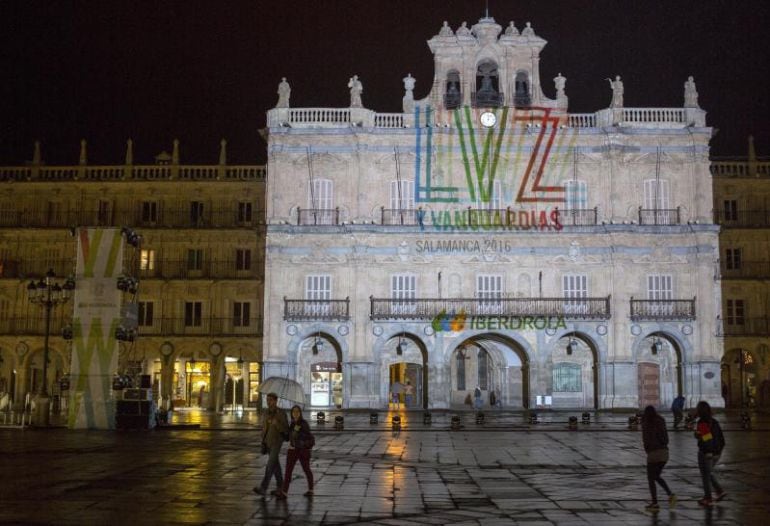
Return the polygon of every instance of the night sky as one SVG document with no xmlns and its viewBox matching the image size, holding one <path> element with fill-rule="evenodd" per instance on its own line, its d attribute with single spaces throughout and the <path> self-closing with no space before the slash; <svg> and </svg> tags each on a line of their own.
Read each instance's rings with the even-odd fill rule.
<svg viewBox="0 0 770 526">
<path fill-rule="evenodd" d="M 230 1 L 62 1 L 4 0 L 0 7 L 0 164 L 21 164 L 31 159 L 33 140 L 41 139 L 46 164 L 77 164 L 80 138 L 89 140 L 89 164 L 121 164 L 128 136 L 134 139 L 136 163 L 149 162 L 162 150 L 170 151 L 173 137 L 181 139 L 181 162 L 216 164 L 220 138 L 227 138 L 230 163 L 264 163 L 266 145 L 259 135 L 267 110 L 275 105 L 277 84 L 284 75 L 292 85 L 291 104 L 295 107 L 340 107 L 349 105 L 348 78 L 357 73 L 362 81 L 364 106 L 381 112 L 400 111 L 404 76 L 410 72 L 417 80 L 415 99 L 425 97 L 433 80 L 433 61 L 426 43 L 447 19 L 454 30 L 465 20 L 470 28 L 484 13 L 484 0 Z M 749 0 L 603 0 L 489 0 L 490 13 L 503 28 L 513 19 L 520 30 L 530 20 L 537 34 L 549 42 L 541 55 L 541 81 L 547 96 L 554 97 L 553 77 L 560 71 L 566 78 L 571 112 L 592 112 L 608 106 L 612 94 L 606 78 L 620 73 L 624 81 L 626 107 L 682 107 L 684 80 L 693 74 L 710 125 L 720 130 L 712 143 L 713 156 L 746 156 L 746 135 L 755 134 L 758 154 L 770 154 L 770 46 L 768 42 L 770 2 Z"/>
</svg>

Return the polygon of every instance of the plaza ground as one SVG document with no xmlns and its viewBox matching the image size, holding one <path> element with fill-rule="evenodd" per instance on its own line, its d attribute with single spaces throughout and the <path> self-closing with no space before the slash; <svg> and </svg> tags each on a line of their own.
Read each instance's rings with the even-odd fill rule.
<svg viewBox="0 0 770 526">
<path fill-rule="evenodd" d="M 593 414 L 591 425 L 580 424 L 577 431 L 567 430 L 568 413 L 542 413 L 541 423 L 531 426 L 521 413 L 488 413 L 486 424 L 477 426 L 472 413 L 462 414 L 464 429 L 449 431 L 450 413 L 434 413 L 431 426 L 422 424 L 422 412 L 402 413 L 405 428 L 395 435 L 390 429 L 391 415 L 381 411 L 377 424 L 369 424 L 369 413 L 345 413 L 344 431 L 334 431 L 332 422 L 322 426 L 311 420 L 317 439 L 312 464 L 316 479 L 315 498 L 305 498 L 306 482 L 298 465 L 287 502 L 256 496 L 251 490 L 262 477 L 266 458 L 259 455 L 259 414 L 246 412 L 219 415 L 202 412 L 177 412 L 171 422 L 179 427 L 146 431 L 79 431 L 0 428 L 0 503 L 0 523 L 51 524 L 259 524 L 271 525 L 348 524 L 408 525 L 429 524 L 478 525 L 530 524 L 761 524 L 770 513 L 770 417 L 755 415 L 754 431 L 741 430 L 738 414 L 720 415 L 728 443 L 717 472 L 729 496 L 711 510 L 696 505 L 702 489 L 696 463 L 696 443 L 689 431 L 670 432 L 671 459 L 663 474 L 680 499 L 674 510 L 663 501 L 658 514 L 644 511 L 648 495 L 640 432 L 627 430 L 627 415 Z"/>
</svg>

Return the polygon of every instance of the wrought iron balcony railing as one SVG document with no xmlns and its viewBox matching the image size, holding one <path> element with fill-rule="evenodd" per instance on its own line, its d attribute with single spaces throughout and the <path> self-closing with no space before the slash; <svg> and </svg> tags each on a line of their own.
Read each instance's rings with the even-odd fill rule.
<svg viewBox="0 0 770 526">
<path fill-rule="evenodd" d="M 732 268 L 727 268 L 728 262 L 722 260 L 721 269 L 721 279 L 755 279 L 759 280 L 770 279 L 770 261 L 749 261 L 729 262 Z"/>
<path fill-rule="evenodd" d="M 734 317 L 729 319 L 718 319 L 717 328 L 717 336 L 766 336 L 770 335 L 770 318 L 754 318 Z"/>
<path fill-rule="evenodd" d="M 594 226 L 598 224 L 598 207 L 591 209 L 565 209 L 561 210 L 557 208 L 556 211 L 559 223 L 563 226 Z"/>
<path fill-rule="evenodd" d="M 181 317 L 153 317 L 150 323 L 140 324 L 138 328 L 138 336 L 232 336 L 236 337 L 245 336 L 261 336 L 263 332 L 263 318 L 251 316 L 246 318 L 226 317 L 189 318 Z"/>
<path fill-rule="evenodd" d="M 418 225 L 418 210 L 414 209 L 386 209 L 381 206 L 381 225 L 393 225 L 414 226 Z"/>
<path fill-rule="evenodd" d="M 291 321 L 343 320 L 350 320 L 350 302 L 349 298 L 341 299 L 316 300 L 289 299 L 284 297 L 284 320 Z"/>
<path fill-rule="evenodd" d="M 297 225 L 340 225 L 340 209 L 338 207 L 333 209 L 297 209 Z"/>
<path fill-rule="evenodd" d="M 770 226 L 770 212 L 763 210 L 750 210 L 734 211 L 716 210 L 714 213 L 714 222 L 728 228 L 766 228 Z"/>
<path fill-rule="evenodd" d="M 21 335 L 44 336 L 46 321 L 44 316 L 40 317 L 37 316 L 33 317 L 28 317 L 0 318 L 0 334 L 13 335 Z M 60 337 L 62 333 L 62 328 L 69 324 L 71 320 L 71 315 L 65 315 L 63 316 L 52 316 L 50 320 L 50 335 L 53 337 Z"/>
<path fill-rule="evenodd" d="M 473 107 L 485 108 L 493 108 L 502 107 L 505 99 L 503 92 L 471 92 L 471 103 Z"/>
<path fill-rule="evenodd" d="M 696 298 L 690 299 L 648 300 L 637 300 L 632 297 L 630 301 L 630 318 L 635 321 L 659 321 L 682 320 L 694 320 L 696 317 L 695 304 Z"/>
<path fill-rule="evenodd" d="M 639 206 L 638 213 L 639 225 L 676 225 L 681 224 L 681 216 L 680 207 L 676 207 L 675 209 L 645 209 Z"/>
<path fill-rule="evenodd" d="M 52 260 L 37 260 L 31 256 L 27 257 L 21 256 L 20 259 L 6 260 L 0 260 L 0 279 L 6 278 L 23 279 L 21 280 L 43 278 L 48 270 L 52 269 L 57 276 L 67 276 L 74 273 L 75 269 L 75 262 L 74 258 L 68 258 Z"/>
<path fill-rule="evenodd" d="M 144 279 L 254 279 L 261 278 L 264 274 L 264 266 L 261 258 L 252 252 L 249 269 L 243 268 L 243 264 L 239 267 L 235 260 L 204 260 L 197 265 L 185 260 L 154 260 L 151 265 L 147 262 L 144 263 L 145 268 L 139 267 L 139 278 Z"/>
<path fill-rule="evenodd" d="M 490 299 L 468 298 L 420 298 L 410 299 L 370 298 L 370 319 L 375 320 L 402 319 L 431 320 L 439 316 L 493 317 L 563 317 L 567 319 L 601 320 L 610 318 L 610 296 L 600 298 L 582 298 L 576 299 L 554 298 L 496 298 Z"/>
</svg>

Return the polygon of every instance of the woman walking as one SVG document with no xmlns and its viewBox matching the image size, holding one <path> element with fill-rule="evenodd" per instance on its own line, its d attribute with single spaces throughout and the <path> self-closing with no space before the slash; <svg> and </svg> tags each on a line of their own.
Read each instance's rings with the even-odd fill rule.
<svg viewBox="0 0 770 526">
<path fill-rule="evenodd" d="M 286 499 L 291 481 L 292 472 L 298 459 L 306 476 L 308 485 L 308 489 L 304 495 L 308 497 L 313 496 L 313 475 L 310 466 L 310 453 L 315 441 L 310 429 L 308 422 L 303 418 L 301 409 L 297 404 L 291 408 L 291 422 L 289 428 L 289 447 L 287 453 L 286 465 L 282 491 L 277 499 Z"/>
<path fill-rule="evenodd" d="M 654 512 L 660 509 L 657 499 L 657 490 L 656 483 L 662 487 L 668 496 L 669 505 L 672 509 L 676 505 L 677 499 L 675 495 L 661 476 L 663 469 L 669 458 L 668 443 L 668 436 L 665 421 L 656 411 L 653 406 L 647 406 L 642 417 L 643 444 L 647 457 L 647 477 L 652 501 L 645 508 Z"/>
<path fill-rule="evenodd" d="M 726 494 L 714 476 L 713 469 L 718 461 L 725 444 L 724 437 L 719 423 L 713 418 L 710 405 L 704 401 L 700 401 L 695 408 L 699 419 L 696 425 L 695 436 L 698 441 L 698 464 L 703 483 L 705 495 L 697 503 L 702 506 L 712 506 L 714 502 L 722 500 Z M 711 485 L 716 493 L 712 498 Z"/>
</svg>

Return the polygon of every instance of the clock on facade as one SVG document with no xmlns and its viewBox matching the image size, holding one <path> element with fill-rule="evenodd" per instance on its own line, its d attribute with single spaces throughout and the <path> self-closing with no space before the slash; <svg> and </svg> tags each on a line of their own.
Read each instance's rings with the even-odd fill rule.
<svg viewBox="0 0 770 526">
<path fill-rule="evenodd" d="M 491 112 L 483 112 L 480 117 L 481 124 L 486 127 L 493 127 L 496 123 L 497 119 L 495 114 Z"/>
</svg>

